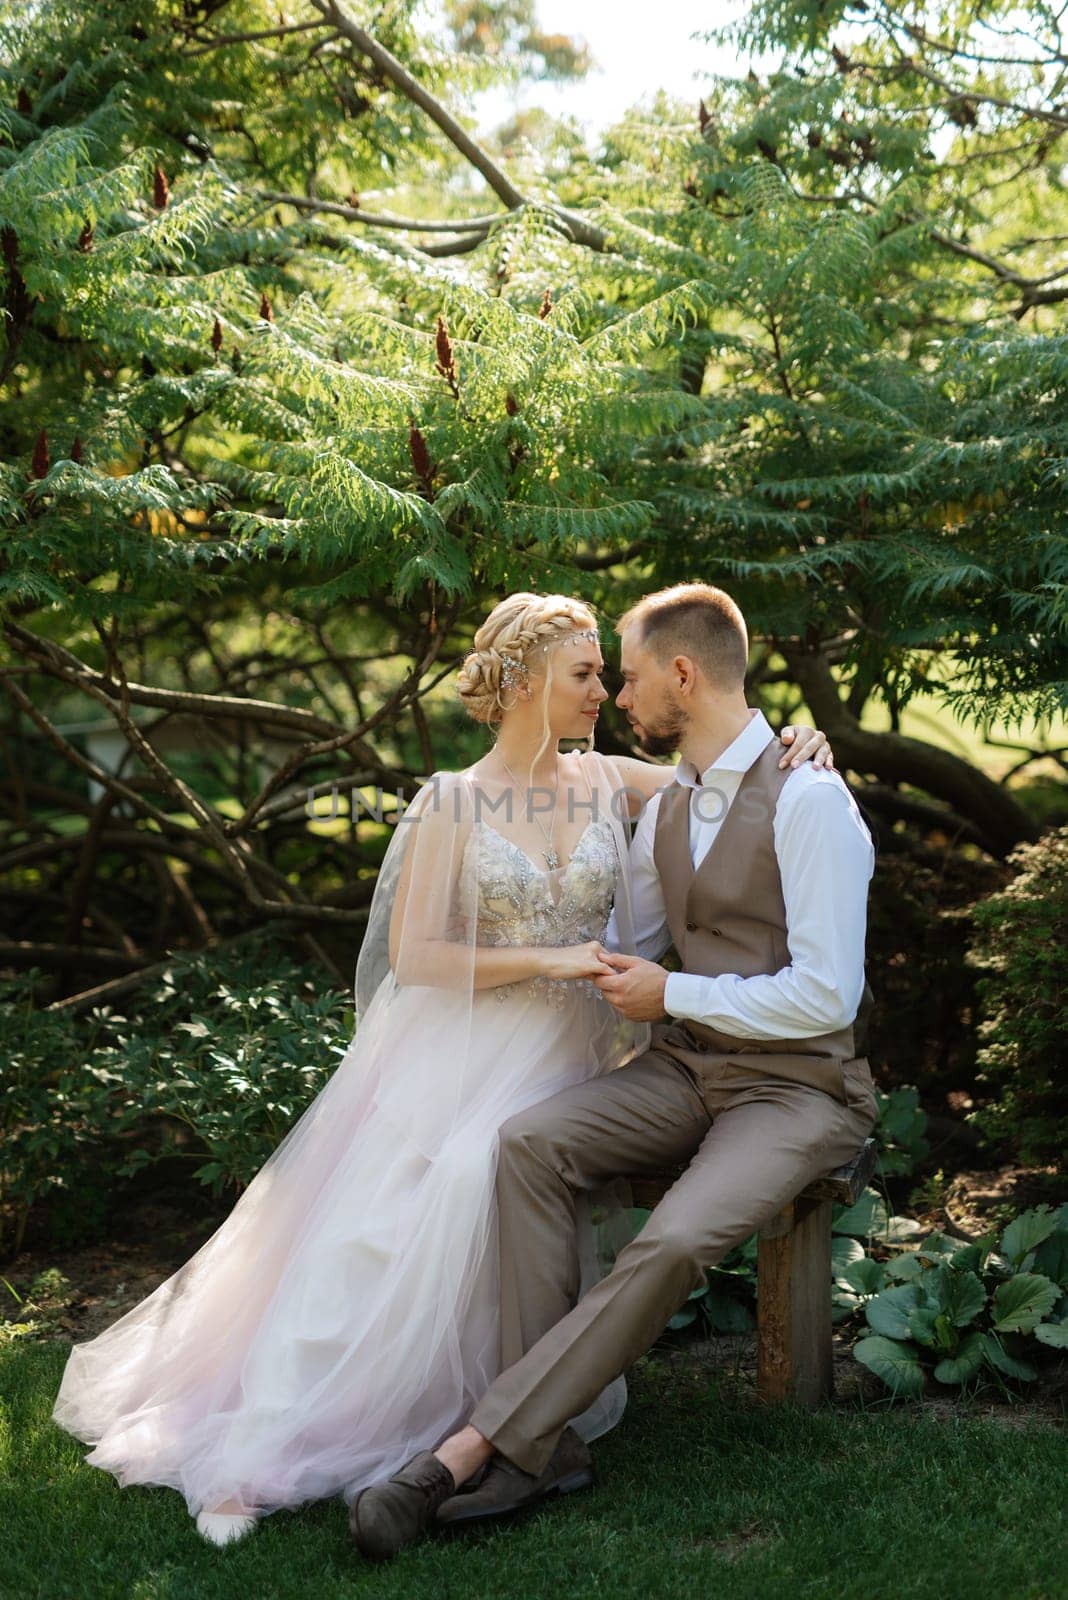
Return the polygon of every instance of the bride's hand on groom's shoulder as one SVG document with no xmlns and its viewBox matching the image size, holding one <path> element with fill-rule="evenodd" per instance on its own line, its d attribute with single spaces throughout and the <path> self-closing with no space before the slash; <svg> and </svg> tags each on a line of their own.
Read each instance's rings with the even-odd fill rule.
<svg viewBox="0 0 1068 1600">
<path fill-rule="evenodd" d="M 610 976 L 594 980 L 598 989 L 623 1016 L 632 1021 L 656 1021 L 665 1015 L 664 996 L 668 975 L 667 970 L 658 964 L 637 957 L 609 952 L 605 958 L 613 970 Z"/>
<path fill-rule="evenodd" d="M 780 740 L 789 747 L 779 762 L 780 768 L 797 767 L 810 760 L 816 769 L 834 770 L 834 755 L 831 745 L 823 732 L 804 725 L 785 725 L 780 731 Z"/>
</svg>

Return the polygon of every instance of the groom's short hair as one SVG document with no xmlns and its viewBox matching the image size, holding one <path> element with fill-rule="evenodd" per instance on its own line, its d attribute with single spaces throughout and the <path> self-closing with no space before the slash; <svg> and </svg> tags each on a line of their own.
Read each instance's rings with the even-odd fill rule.
<svg viewBox="0 0 1068 1600">
<path fill-rule="evenodd" d="M 689 656 L 716 688 L 742 687 L 748 662 L 748 637 L 744 619 L 736 602 L 722 590 L 703 583 L 683 583 L 649 594 L 626 612 L 616 625 L 617 634 L 633 624 L 638 626 L 640 643 L 663 665 L 678 655 Z"/>
</svg>

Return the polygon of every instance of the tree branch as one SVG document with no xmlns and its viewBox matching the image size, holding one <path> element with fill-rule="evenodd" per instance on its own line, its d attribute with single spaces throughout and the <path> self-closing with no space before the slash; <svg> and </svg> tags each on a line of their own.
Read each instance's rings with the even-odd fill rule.
<svg viewBox="0 0 1068 1600">
<path fill-rule="evenodd" d="M 975 828 L 989 853 L 1003 858 L 1019 842 L 1036 838 L 1039 831 L 1025 809 L 1002 787 L 964 759 L 925 742 L 896 733 L 876 733 L 865 730 L 843 700 L 826 658 L 795 643 L 779 641 L 777 646 L 783 654 L 813 716 L 832 742 L 837 764 L 864 774 L 871 773 L 889 783 L 906 782 L 946 802 Z"/>
<path fill-rule="evenodd" d="M 436 634 L 432 636 L 422 656 L 396 691 L 354 731 L 302 746 L 269 778 L 253 801 L 249 803 L 240 819 L 225 825 L 229 836 L 240 836 L 246 832 L 266 803 L 302 765 L 315 756 L 330 753 L 350 744 L 370 731 L 387 717 L 396 713 L 409 701 L 417 699 L 420 681 L 439 654 L 450 626 L 459 607 L 457 602 L 450 608 Z"/>
<path fill-rule="evenodd" d="M 911 794 L 903 793 L 887 785 L 868 783 L 856 787 L 857 798 L 863 805 L 876 813 L 889 819 L 915 822 L 928 829 L 937 828 L 952 836 L 954 843 L 972 843 L 983 849 L 987 848 L 985 837 L 975 825 L 948 809 Z"/>
<path fill-rule="evenodd" d="M 283 37 L 321 29 L 330 25 L 326 22 L 310 21 L 304 23 L 284 25 L 269 29 L 215 36 L 208 42 L 186 51 L 186 57 L 196 57 L 227 45 L 240 43 L 255 42 L 263 39 Z"/>
<path fill-rule="evenodd" d="M 79 945 L 62 945 L 51 941 L 35 942 L 27 940 L 0 941 L 0 966 L 32 967 L 43 966 L 62 969 L 80 966 L 106 971 L 127 973 L 138 964 L 140 958 L 103 947 Z"/>
<path fill-rule="evenodd" d="M 643 553 L 647 547 L 645 541 L 635 541 L 623 550 L 595 555 L 591 554 L 577 554 L 572 557 L 572 564 L 583 571 L 602 571 L 618 564 L 627 563 Z"/>
<path fill-rule="evenodd" d="M 376 66 L 380 72 L 409 100 L 420 107 L 482 176 L 493 191 L 509 209 L 516 209 L 524 203 L 524 197 L 507 176 L 435 97 L 424 88 L 384 46 L 352 19 L 337 0 L 310 0 L 314 8 Z"/>
<path fill-rule="evenodd" d="M 257 192 L 257 197 L 266 203 L 284 204 L 309 212 L 322 212 L 377 227 L 412 231 L 454 233 L 473 231 L 485 231 L 493 224 L 506 216 L 507 212 L 467 219 L 423 219 L 402 216 L 387 212 L 371 212 L 360 206 L 292 193 L 262 190 Z"/>
<path fill-rule="evenodd" d="M 38 727 L 60 753 L 75 767 L 85 772 L 103 787 L 116 793 L 130 802 L 154 821 L 167 833 L 171 833 L 179 827 L 173 820 L 134 789 L 86 757 L 65 739 L 6 673 L 0 673 L 0 681 L 12 699 Z"/>
<path fill-rule="evenodd" d="M 515 211 L 530 202 L 489 155 L 435 97 L 426 90 L 383 45 L 351 18 L 338 0 L 309 0 L 313 6 L 408 99 L 423 110 L 454 146 L 483 177 L 491 189 L 509 210 Z M 605 233 L 566 208 L 554 205 L 547 208 L 559 219 L 575 242 L 596 251 L 605 251 L 608 247 Z M 460 253 L 455 245 L 451 251 L 442 253 Z"/>
<path fill-rule="evenodd" d="M 190 691 L 170 690 L 130 681 L 127 686 L 130 700 L 136 704 L 159 707 L 170 712 L 188 712 L 207 717 L 243 719 L 291 729 L 312 737 L 330 737 L 338 734 L 336 725 L 312 712 L 277 703 L 234 696 L 202 694 Z M 60 645 L 40 637 L 7 620 L 3 624 L 3 630 L 21 652 L 41 662 L 47 671 L 92 693 L 95 689 L 114 701 L 122 696 L 119 686 Z M 361 760 L 370 765 L 379 765 L 371 750 L 361 751 Z"/>
</svg>

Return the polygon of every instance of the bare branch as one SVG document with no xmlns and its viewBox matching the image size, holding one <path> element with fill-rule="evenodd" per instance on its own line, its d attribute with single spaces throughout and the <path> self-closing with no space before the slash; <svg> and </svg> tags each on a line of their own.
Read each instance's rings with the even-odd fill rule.
<svg viewBox="0 0 1068 1600">
<path fill-rule="evenodd" d="M 142 811 L 168 833 L 174 831 L 177 826 L 172 819 L 135 790 L 85 756 L 66 740 L 13 681 L 5 671 L 0 674 L 0 681 L 12 699 L 40 729 L 54 746 L 72 765 L 84 771 L 98 783 L 131 802 L 138 810 Z"/>
<path fill-rule="evenodd" d="M 491 189 L 509 210 L 517 210 L 529 202 L 490 156 L 432 94 L 424 88 L 384 46 L 351 18 L 338 0 L 310 0 L 311 4 L 408 99 L 423 110 L 455 147 L 483 177 Z M 551 206 L 552 211 L 576 243 L 597 251 L 605 251 L 608 247 L 605 233 L 574 213 L 560 206 Z"/>
<path fill-rule="evenodd" d="M 987 268 L 1003 281 L 1022 288 L 1030 281 L 995 257 L 931 228 L 929 235 L 935 243 L 957 255 L 973 261 Z"/>
<path fill-rule="evenodd" d="M 484 242 L 487 236 L 486 231 L 469 233 L 421 247 L 423 255 L 439 258 L 450 257 L 471 252 Z"/>
<path fill-rule="evenodd" d="M 271 191 L 258 191 L 258 198 L 267 203 L 285 204 L 308 212 L 323 212 L 376 227 L 414 231 L 454 233 L 472 230 L 484 231 L 508 213 L 504 212 L 468 219 L 447 220 L 410 218 L 387 212 L 371 212 L 359 206 L 291 193 Z"/>
<path fill-rule="evenodd" d="M 58 967 L 81 966 L 106 971 L 128 973 L 132 965 L 136 966 L 140 958 L 103 947 L 76 945 L 62 945 L 54 942 L 10 941 L 0 941 L 0 965 L 25 967 L 38 966 Z"/>
<path fill-rule="evenodd" d="M 300 24 L 284 25 L 273 28 L 250 32 L 236 33 L 212 37 L 210 41 L 185 52 L 188 57 L 196 57 L 227 45 L 250 42 L 299 34 L 313 30 L 319 30 L 329 26 L 326 22 L 309 21 Z"/>
<path fill-rule="evenodd" d="M 352 19 L 337 0 L 310 0 L 317 11 L 356 47 L 358 51 L 370 59 L 378 69 L 405 97 L 420 107 L 484 178 L 493 191 L 509 209 L 515 209 L 524 203 L 524 197 L 507 176 L 435 97 L 424 88 L 384 46 Z"/>
<path fill-rule="evenodd" d="M 130 681 L 128 688 L 131 702 L 142 705 L 155 706 L 170 712 L 187 712 L 208 717 L 240 719 L 293 729 L 312 737 L 330 737 L 337 733 L 336 725 L 310 711 L 270 702 L 233 696 L 202 694 L 190 691 L 170 690 Z M 112 699 L 120 698 L 121 690 L 106 675 L 97 671 L 58 644 L 35 635 L 8 620 L 3 623 L 3 630 L 22 652 L 42 662 L 46 670 L 91 692 L 94 688 Z M 374 762 L 373 752 L 367 751 L 362 758 Z"/>
<path fill-rule="evenodd" d="M 240 836 L 246 832 L 271 796 L 277 792 L 301 766 L 314 757 L 343 748 L 364 736 L 382 721 L 398 712 L 407 702 L 418 699 L 420 681 L 440 653 L 445 637 L 458 608 L 458 604 L 450 608 L 444 623 L 433 637 L 421 660 L 416 663 L 398 689 L 373 713 L 351 732 L 302 746 L 273 773 L 238 821 L 225 824 L 227 833 L 232 836 Z"/>
<path fill-rule="evenodd" d="M 1037 837 L 1037 825 L 1013 796 L 962 757 L 917 739 L 892 732 L 878 733 L 864 729 L 842 698 L 826 657 L 794 642 L 782 640 L 776 642 L 805 698 L 807 706 L 832 741 L 839 768 L 849 767 L 861 774 L 871 774 L 889 784 L 908 783 L 947 803 L 958 816 L 970 823 L 983 838 L 983 847 L 996 856 L 1003 856 L 1019 842 Z"/>
<path fill-rule="evenodd" d="M 644 541 L 634 541 L 622 551 L 608 552 L 596 555 L 590 554 L 577 554 L 572 557 L 572 564 L 584 571 L 602 571 L 618 564 L 627 563 L 643 553 L 647 547 Z"/>
</svg>

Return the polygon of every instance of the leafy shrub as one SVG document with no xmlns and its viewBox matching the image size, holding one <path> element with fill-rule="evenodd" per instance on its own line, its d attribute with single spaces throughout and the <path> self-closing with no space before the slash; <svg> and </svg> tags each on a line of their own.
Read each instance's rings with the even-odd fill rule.
<svg viewBox="0 0 1068 1600">
<path fill-rule="evenodd" d="M 758 1236 L 755 1232 L 728 1252 L 666 1325 L 672 1331 L 690 1330 L 707 1335 L 747 1332 L 754 1327 L 758 1280 Z M 920 1224 L 906 1217 L 889 1214 L 885 1201 L 877 1191 L 868 1187 L 851 1208 L 837 1203 L 832 1209 L 831 1283 L 832 1315 L 838 1321 L 853 1315 L 862 1305 L 864 1296 L 845 1282 L 842 1275 L 866 1258 L 862 1238 L 871 1243 L 899 1244 L 922 1231 Z M 650 1214 L 646 1207 L 630 1210 L 630 1238 L 641 1229 Z"/>
<path fill-rule="evenodd" d="M 930 1151 L 926 1136 L 927 1116 L 920 1106 L 918 1090 L 914 1086 L 903 1085 L 886 1092 L 875 1090 L 879 1111 L 878 1119 L 872 1131 L 877 1147 L 880 1173 L 884 1176 L 907 1176 Z"/>
<path fill-rule="evenodd" d="M 187 982 L 192 973 L 170 968 L 157 988 L 158 1021 L 169 1024 L 149 1038 L 134 1032 L 125 1018 L 114 1018 L 107 1047 L 129 1096 L 121 1126 L 144 1136 L 118 1170 L 128 1175 L 176 1154 L 198 1163 L 191 1175 L 217 1195 L 225 1188 L 243 1189 L 327 1081 L 351 1039 L 351 1015 L 337 990 L 319 988 L 289 960 L 274 967 L 268 980 L 256 963 L 215 971 L 201 962 L 194 965 L 196 984 Z"/>
<path fill-rule="evenodd" d="M 754 1308 L 757 1284 L 758 1235 L 754 1233 L 739 1245 L 732 1248 L 716 1267 L 707 1271 L 705 1283 L 692 1292 L 687 1302 L 669 1321 L 668 1328 L 675 1332 L 695 1324 L 708 1335 L 748 1332 L 755 1325 Z"/>
<path fill-rule="evenodd" d="M 980 1026 L 980 1084 L 985 1085 L 992 1099 L 969 1116 L 987 1141 L 1010 1149 L 1021 1162 L 1039 1165 L 1059 1162 L 1068 1144 L 1068 1084 L 1063 1069 L 1068 1043 L 1068 987 L 1065 983 L 1065 951 L 1068 946 L 1068 826 L 1051 831 L 1035 843 L 1018 848 L 1009 860 L 1021 870 L 1008 886 L 976 906 L 972 962 L 983 974 L 977 985 L 983 1016 Z"/>
<path fill-rule="evenodd" d="M 30 996 L 41 975 L 35 968 L 16 979 L 0 980 L 0 1058 L 4 1063 L 0 1102 L 0 1224 L 6 1219 L 9 1226 L 0 1230 L 0 1243 L 8 1241 L 19 1250 L 32 1209 L 43 1197 L 65 1190 L 70 1196 L 71 1208 L 93 1208 L 92 1196 L 103 1180 L 101 1157 L 117 1133 L 117 1112 L 111 1075 L 91 1059 L 95 1024 L 81 1030 L 69 1015 L 35 1009 Z"/>
<path fill-rule="evenodd" d="M 875 994 L 868 1051 L 875 1072 L 888 1083 L 914 1082 L 925 1097 L 955 1089 L 974 1090 L 978 1041 L 974 1024 L 976 974 L 968 960 L 972 904 L 1004 885 L 1008 875 L 1003 865 L 961 849 L 903 846 L 880 851 L 871 887 L 867 943 L 867 963 Z"/>
<path fill-rule="evenodd" d="M 964 1245 L 935 1232 L 915 1249 L 884 1263 L 865 1256 L 844 1268 L 838 1282 L 861 1303 L 871 1332 L 854 1346 L 853 1354 L 896 1394 L 920 1396 L 929 1373 L 937 1382 L 959 1386 L 985 1376 L 1030 1381 L 1038 1375 L 1034 1360 L 1043 1348 L 1068 1349 L 1068 1205 L 1055 1212 L 1047 1205 L 1020 1214 L 1006 1226 L 995 1248 L 996 1235 Z"/>
<path fill-rule="evenodd" d="M 300 966 L 265 929 L 221 951 L 174 955 L 159 979 L 137 991 L 124 1014 L 104 1005 L 81 1017 L 33 1008 L 28 998 L 39 975 L 33 972 L 0 984 L 0 1048 L 7 1064 L 0 1107 L 0 1206 L 12 1221 L 11 1239 L 18 1250 L 32 1209 L 47 1196 L 51 1213 L 60 1192 L 75 1198 L 86 1225 L 105 1216 L 115 1181 L 175 1156 L 190 1165 L 191 1176 L 217 1194 L 244 1187 L 329 1077 L 351 1038 L 352 1014 L 348 995 L 322 985 L 320 969 Z"/>
</svg>

